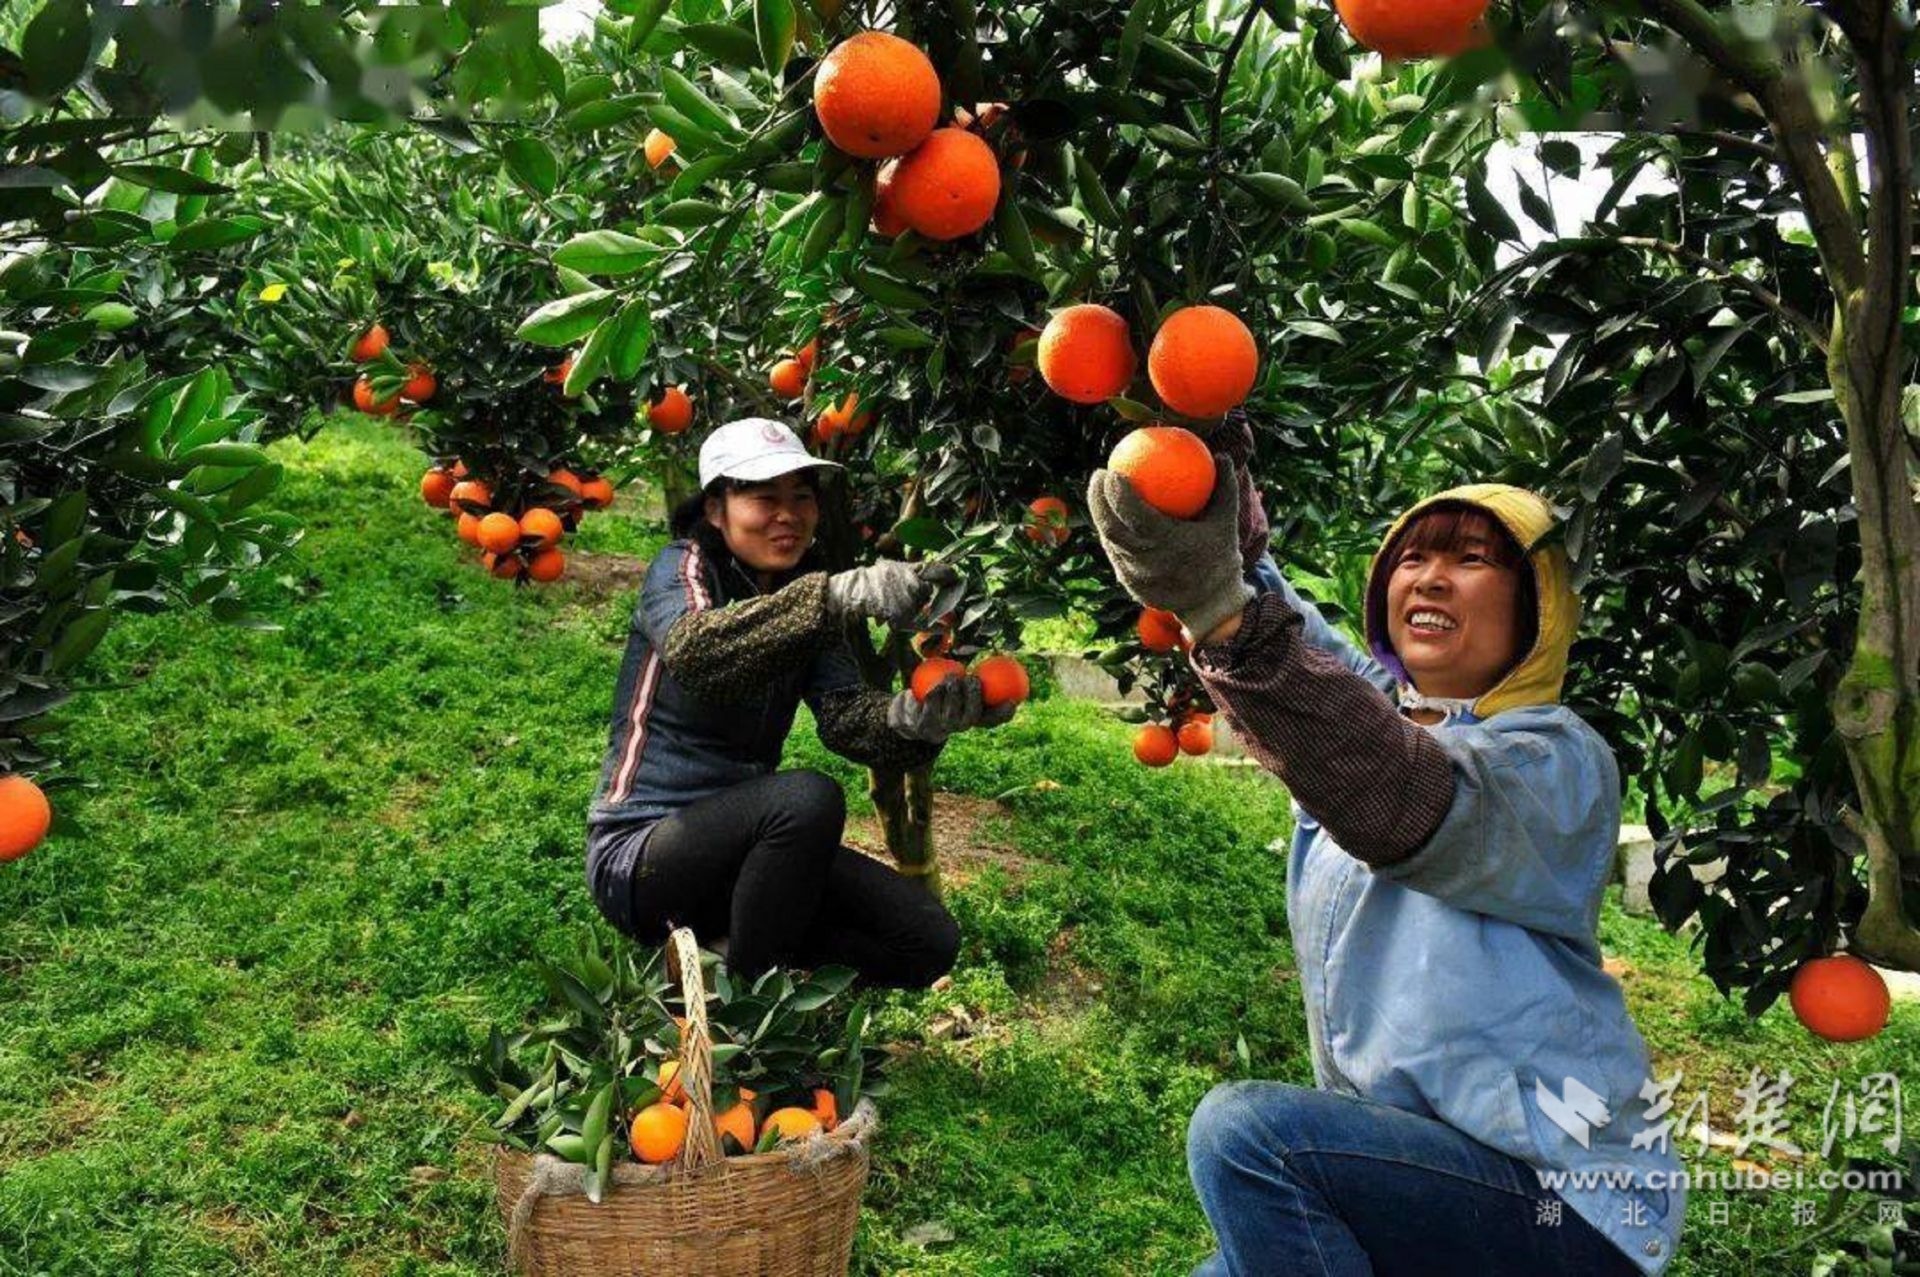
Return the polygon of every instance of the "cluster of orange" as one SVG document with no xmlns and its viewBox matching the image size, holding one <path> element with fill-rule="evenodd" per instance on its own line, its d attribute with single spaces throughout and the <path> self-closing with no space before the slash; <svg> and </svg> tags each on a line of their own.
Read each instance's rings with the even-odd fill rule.
<svg viewBox="0 0 1920 1277">
<path fill-rule="evenodd" d="M 356 380 L 352 392 L 353 403 L 359 411 L 373 415 L 392 416 L 399 412 L 404 403 L 417 406 L 428 402 L 437 390 L 437 381 L 429 367 L 423 362 L 414 361 L 408 364 L 409 378 L 394 396 L 384 400 L 377 399 L 370 379 L 363 375 Z M 353 343 L 349 353 L 354 363 L 366 363 L 378 358 L 389 349 L 390 334 L 383 324 L 376 322 Z"/>
<path fill-rule="evenodd" d="M 458 461 L 450 468 L 436 465 L 421 476 L 420 491 L 423 501 L 455 517 L 457 536 L 482 550 L 482 565 L 494 577 L 517 581 L 523 578 L 546 584 L 562 577 L 566 561 L 558 545 L 584 512 L 605 509 L 614 501 L 614 486 L 602 476 L 583 478 L 564 468 L 555 468 L 546 477 L 548 483 L 571 494 L 557 506 L 530 506 L 516 513 L 494 508 L 494 491 L 486 481 L 470 477 L 466 463 Z"/>
<path fill-rule="evenodd" d="M 762 1121 L 756 1113 L 757 1092 L 741 1086 L 735 1105 L 711 1119 L 723 1153 L 730 1156 L 751 1153 L 771 1131 L 776 1144 L 805 1138 L 819 1131 L 832 1131 L 839 1123 L 838 1106 L 833 1090 L 814 1087 L 812 1108 L 789 1106 L 771 1110 Z M 635 1112 L 629 1120 L 629 1146 L 637 1160 L 651 1164 L 665 1163 L 679 1154 L 685 1142 L 689 1115 L 689 1100 L 679 1078 L 680 1063 L 672 1059 L 661 1064 L 658 1077 L 659 1099 Z"/>
<path fill-rule="evenodd" d="M 889 238 L 910 229 L 929 240 L 955 240 L 978 232 L 992 219 L 1001 193 L 1000 162 L 991 146 L 967 126 L 990 128 L 1006 110 L 1003 104 L 987 104 L 976 114 L 957 110 L 955 125 L 937 128 L 944 91 L 933 65 L 921 48 L 887 32 L 867 31 L 847 39 L 827 54 L 814 75 L 814 108 L 827 138 L 841 151 L 855 158 L 886 161 L 875 175 L 872 227 Z"/>
<path fill-rule="evenodd" d="M 970 673 L 981 680 L 984 703 L 991 708 L 1021 704 L 1029 697 L 1031 690 L 1029 675 L 1017 658 L 1004 653 L 986 655 L 970 669 L 963 663 L 944 654 L 951 648 L 951 634 L 937 637 L 922 635 L 915 639 L 916 650 L 936 653 L 926 657 L 916 666 L 909 679 L 909 686 L 916 700 L 924 702 L 933 689 L 950 678 L 962 678 Z"/>
<path fill-rule="evenodd" d="M 1155 393 L 1172 413 L 1191 419 L 1216 419 L 1244 401 L 1258 377 L 1260 351 L 1249 329 L 1234 313 L 1215 305 L 1196 305 L 1176 310 L 1163 322 L 1148 350 L 1148 374 Z M 1076 403 L 1094 404 L 1125 393 L 1139 368 L 1129 324 L 1120 314 L 1102 304 L 1082 303 L 1058 310 L 1037 335 L 1036 364 L 1050 390 Z M 1108 467 L 1126 476 L 1148 504 L 1176 518 L 1192 518 L 1205 508 L 1217 478 L 1211 452 L 1199 437 L 1179 426 L 1151 425 L 1132 431 L 1117 444 L 1109 458 Z M 1067 539 L 1068 506 L 1051 494 L 1033 501 L 1024 534 L 1035 543 L 1058 545 Z M 1030 330 L 1014 336 L 1015 351 L 1036 335 Z M 1022 381 L 1028 370 L 1017 365 L 1011 375 Z"/>
<path fill-rule="evenodd" d="M 12 862 L 23 857 L 40 844 L 51 826 L 52 810 L 43 790 L 31 779 L 22 774 L 0 775 L 0 863 Z"/>
<path fill-rule="evenodd" d="M 1171 764 L 1181 753 L 1198 757 L 1212 751 L 1214 740 L 1211 713 L 1196 710 L 1185 713 L 1176 725 L 1152 723 L 1142 725 L 1135 733 L 1132 749 L 1136 760 L 1149 767 L 1163 767 Z"/>
</svg>

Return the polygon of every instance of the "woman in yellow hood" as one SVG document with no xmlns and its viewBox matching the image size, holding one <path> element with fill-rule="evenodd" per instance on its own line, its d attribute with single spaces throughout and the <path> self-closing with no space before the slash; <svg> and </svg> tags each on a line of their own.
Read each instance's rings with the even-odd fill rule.
<svg viewBox="0 0 1920 1277">
<path fill-rule="evenodd" d="M 1416 505 L 1391 528 L 1370 569 L 1364 651 L 1287 584 L 1267 551 L 1264 514 L 1236 459 L 1222 454 L 1214 499 L 1195 520 L 1174 520 L 1145 505 L 1122 476 L 1096 472 L 1087 505 L 1120 581 L 1140 603 L 1176 612 L 1194 640 L 1191 658 L 1210 694 L 1252 754 L 1290 786 L 1297 818 L 1287 867 L 1289 920 L 1307 1013 L 1315 1088 L 1256 1081 L 1216 1087 L 1189 1126 L 1189 1169 L 1220 1246 L 1202 1274 L 1658 1274 L 1673 1258 L 1684 1216 L 1685 1180 L 1658 1115 L 1647 1050 L 1602 962 L 1594 932 L 1617 841 L 1620 793 L 1614 757 L 1597 733 L 1558 700 L 1579 612 L 1548 504 L 1535 494 L 1497 484 L 1456 488 Z M 1244 462 L 1251 435 L 1228 439 Z"/>
</svg>

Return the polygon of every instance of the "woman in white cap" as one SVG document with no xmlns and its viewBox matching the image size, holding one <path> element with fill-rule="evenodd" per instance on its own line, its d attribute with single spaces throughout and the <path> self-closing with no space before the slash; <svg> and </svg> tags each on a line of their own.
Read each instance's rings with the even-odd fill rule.
<svg viewBox="0 0 1920 1277">
<path fill-rule="evenodd" d="M 1004 722 L 1012 711 L 985 708 L 978 678 L 950 679 L 920 701 L 905 691 L 891 697 L 864 687 L 845 636 L 848 623 L 909 624 L 954 572 L 944 565 L 884 561 L 835 574 L 822 569 L 813 551 L 821 474 L 839 466 L 812 456 L 788 426 L 750 417 L 714 430 L 699 453 L 702 490 L 672 514 L 673 541 L 653 560 L 643 585 L 616 691 L 610 744 L 589 819 L 587 877 L 597 905 L 613 925 L 642 943 L 658 943 L 673 925 L 689 925 L 707 942 L 726 937 L 730 967 L 751 979 L 772 966 L 850 965 L 871 983 L 910 987 L 929 985 L 949 969 L 958 949 L 958 927 L 939 901 L 908 878 L 842 845 L 846 800 L 837 782 L 814 770 L 777 770 L 799 703 L 806 701 L 827 747 L 861 764 L 908 769 L 930 762 L 954 732 Z"/>
</svg>

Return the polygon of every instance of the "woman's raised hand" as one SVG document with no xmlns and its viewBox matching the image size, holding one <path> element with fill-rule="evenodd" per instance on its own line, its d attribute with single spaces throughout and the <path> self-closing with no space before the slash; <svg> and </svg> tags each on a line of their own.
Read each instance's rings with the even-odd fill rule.
<svg viewBox="0 0 1920 1277">
<path fill-rule="evenodd" d="M 840 618 L 855 615 L 870 618 L 895 627 L 909 625 L 941 588 L 959 579 L 956 570 L 949 564 L 934 562 L 908 563 L 897 560 L 878 560 L 874 564 L 833 574 L 827 581 L 828 607 Z"/>
<path fill-rule="evenodd" d="M 1239 532 L 1240 477 L 1232 460 L 1216 454 L 1217 477 L 1210 502 L 1193 520 L 1173 518 L 1147 504 L 1124 476 L 1101 468 L 1093 474 L 1088 491 L 1088 512 L 1121 584 L 1138 603 L 1174 612 L 1197 641 L 1243 608 L 1254 592 L 1244 579 Z"/>
<path fill-rule="evenodd" d="M 1002 725 L 1013 717 L 1015 706 L 1012 702 L 991 708 L 985 704 L 982 683 L 976 675 L 948 677 L 930 690 L 923 701 L 907 688 L 897 693 L 889 703 L 887 717 L 889 727 L 899 735 L 915 740 L 938 744 L 960 731 Z"/>
</svg>

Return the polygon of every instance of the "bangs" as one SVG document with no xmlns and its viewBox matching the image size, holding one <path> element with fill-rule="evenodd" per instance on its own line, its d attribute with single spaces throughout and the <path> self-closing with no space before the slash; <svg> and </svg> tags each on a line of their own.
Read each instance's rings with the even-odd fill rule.
<svg viewBox="0 0 1920 1277">
<path fill-rule="evenodd" d="M 1477 549 L 1501 567 L 1518 570 L 1525 562 L 1524 552 L 1510 533 L 1491 516 L 1470 506 L 1449 504 L 1432 508 L 1403 530 L 1395 542 L 1388 566 L 1396 565 L 1404 554 L 1411 552 L 1457 554 Z"/>
</svg>

